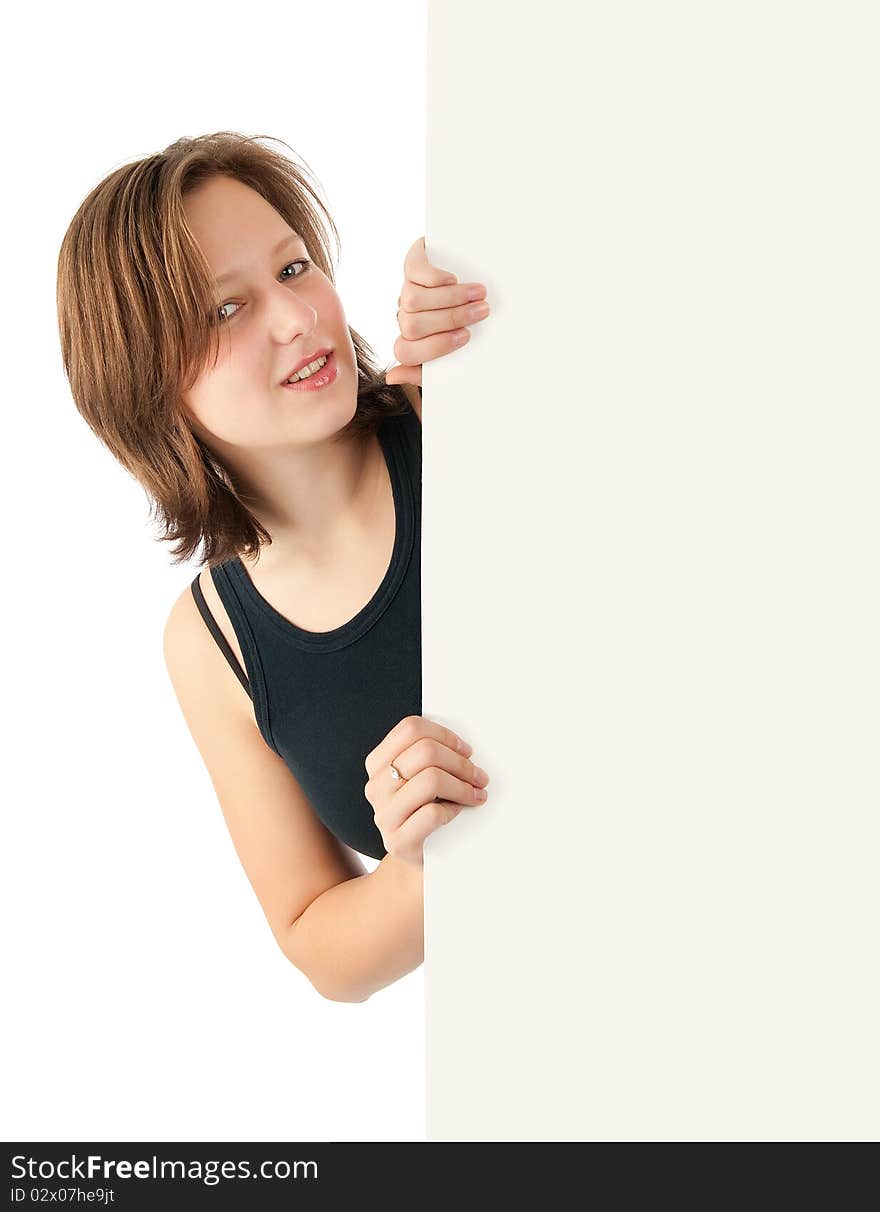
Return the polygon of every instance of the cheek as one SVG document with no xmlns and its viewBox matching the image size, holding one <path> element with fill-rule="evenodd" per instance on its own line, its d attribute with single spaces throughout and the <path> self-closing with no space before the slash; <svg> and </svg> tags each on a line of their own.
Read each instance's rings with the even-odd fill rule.
<svg viewBox="0 0 880 1212">
<path fill-rule="evenodd" d="M 213 436 L 229 442 L 244 437 L 253 426 L 255 415 L 254 384 L 255 371 L 251 370 L 242 356 L 223 363 L 201 377 L 182 401 L 200 436 Z"/>
<path fill-rule="evenodd" d="M 323 289 L 315 299 L 313 304 L 318 312 L 319 319 L 331 324 L 346 327 L 347 323 L 342 301 L 330 282 L 326 278 L 322 285 Z"/>
<path fill-rule="evenodd" d="M 355 352 L 348 327 L 348 323 L 342 302 L 334 292 L 319 311 L 319 321 L 323 335 L 331 340 L 335 339 L 336 348 L 349 354 L 351 362 L 355 362 Z"/>
<path fill-rule="evenodd" d="M 213 411 L 240 399 L 243 391 L 252 392 L 259 380 L 260 366 L 256 341 L 250 339 L 246 330 L 242 329 L 227 338 L 216 363 L 204 372 L 197 382 L 191 394 L 195 406 Z"/>
</svg>

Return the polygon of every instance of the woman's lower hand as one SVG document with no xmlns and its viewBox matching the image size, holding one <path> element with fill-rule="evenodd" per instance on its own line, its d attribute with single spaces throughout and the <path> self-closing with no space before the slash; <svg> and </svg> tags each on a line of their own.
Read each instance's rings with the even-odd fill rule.
<svg viewBox="0 0 880 1212">
<path fill-rule="evenodd" d="M 422 364 L 443 356 L 467 342 L 470 334 L 467 325 L 477 322 L 489 314 L 485 285 L 478 283 L 459 284 L 456 276 L 431 265 L 427 257 L 424 237 L 420 237 L 410 247 L 404 262 L 404 284 L 399 298 L 398 323 L 400 334 L 394 345 L 394 355 L 400 364 L 389 369 L 384 376 L 388 384 L 422 384 Z"/>
<path fill-rule="evenodd" d="M 456 817 L 463 807 L 478 805 L 485 801 L 488 775 L 469 760 L 472 748 L 452 731 L 422 716 L 408 716 L 401 720 L 367 756 L 364 765 L 369 776 L 364 793 L 374 810 L 374 819 L 387 852 L 406 862 L 419 866 L 423 863 L 423 843 L 427 836 Z M 402 777 L 395 778 L 392 763 Z"/>
</svg>

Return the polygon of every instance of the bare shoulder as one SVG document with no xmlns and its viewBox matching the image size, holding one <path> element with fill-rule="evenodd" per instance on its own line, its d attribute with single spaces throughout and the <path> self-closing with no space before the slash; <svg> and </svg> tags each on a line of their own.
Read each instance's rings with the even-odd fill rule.
<svg viewBox="0 0 880 1212">
<path fill-rule="evenodd" d="M 297 935 L 290 928 L 307 907 L 328 888 L 366 873 L 358 856 L 333 836 L 318 819 L 306 794 L 282 758 L 269 747 L 256 725 L 250 700 L 209 631 L 188 585 L 172 604 L 163 632 L 163 650 L 167 671 L 188 728 L 207 769 L 237 853 L 278 944 L 294 965 L 305 970 L 292 949 Z"/>
<path fill-rule="evenodd" d="M 190 585 L 175 602 L 170 613 L 167 626 L 174 630 L 194 632 L 221 671 L 224 665 L 228 671 L 229 685 L 239 687 L 235 697 L 242 707 L 249 703 L 247 693 L 224 657 L 202 618 L 194 599 Z M 237 636 L 213 580 L 210 570 L 206 567 L 199 573 L 198 583 L 207 607 L 241 667 L 245 672 L 245 662 Z M 211 641 L 207 645 L 206 638 Z"/>
<path fill-rule="evenodd" d="M 243 714 L 251 715 L 248 695 L 230 667 L 200 613 L 191 586 L 187 585 L 173 602 L 163 631 L 163 650 L 167 668 L 176 692 L 187 689 L 192 681 L 203 691 L 210 689 L 223 691 L 237 686 L 239 693 L 235 695 L 226 694 L 227 707 L 237 705 Z M 244 669 L 243 658 L 236 636 L 208 571 L 204 569 L 199 575 L 199 582 L 206 604 Z M 230 678 L 222 676 L 227 670 Z"/>
</svg>

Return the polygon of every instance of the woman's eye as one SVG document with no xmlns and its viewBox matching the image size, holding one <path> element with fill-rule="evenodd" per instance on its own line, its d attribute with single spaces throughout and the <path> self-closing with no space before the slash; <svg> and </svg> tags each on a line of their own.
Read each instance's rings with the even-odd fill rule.
<svg viewBox="0 0 880 1212">
<path fill-rule="evenodd" d="M 303 273 L 312 263 L 307 259 L 301 259 L 295 261 L 284 267 L 285 268 L 281 271 L 282 275 L 286 270 L 291 268 L 296 265 L 299 265 L 303 267 Z M 301 273 L 292 276 L 297 277 L 302 276 Z"/>
<path fill-rule="evenodd" d="M 295 266 L 302 266 L 302 271 L 282 280 L 289 280 L 300 277 L 311 266 L 311 262 L 307 259 L 300 259 L 286 265 L 281 271 L 281 275 L 285 274 L 287 270 L 291 269 Z M 241 305 L 231 301 L 222 304 L 217 310 L 217 318 L 221 321 L 226 321 L 234 317 L 234 313 L 231 315 L 225 313 L 225 308 L 235 307 L 237 308 Z"/>
</svg>

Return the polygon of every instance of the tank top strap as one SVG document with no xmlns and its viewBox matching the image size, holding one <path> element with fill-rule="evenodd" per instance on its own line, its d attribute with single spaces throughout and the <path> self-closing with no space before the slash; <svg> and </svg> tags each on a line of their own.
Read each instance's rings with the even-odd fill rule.
<svg viewBox="0 0 880 1212">
<path fill-rule="evenodd" d="M 249 693 L 253 702 L 255 721 L 265 741 L 274 752 L 279 752 L 272 734 L 269 721 L 267 685 L 259 646 L 246 608 L 240 596 L 230 572 L 233 561 L 210 567 L 213 582 L 238 640 L 244 660 L 249 684 Z"/>
<path fill-rule="evenodd" d="M 198 574 L 191 583 L 191 590 L 200 613 L 221 651 L 247 693 L 252 698 L 249 681 L 237 658 L 210 610 L 204 597 Z"/>
</svg>

